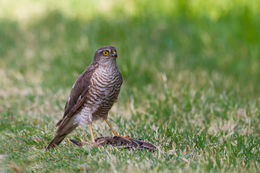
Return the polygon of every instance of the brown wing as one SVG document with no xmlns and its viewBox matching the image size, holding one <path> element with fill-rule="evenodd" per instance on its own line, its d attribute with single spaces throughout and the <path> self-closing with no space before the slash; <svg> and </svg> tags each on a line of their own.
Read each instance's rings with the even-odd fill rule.
<svg viewBox="0 0 260 173">
<path fill-rule="evenodd" d="M 88 94 L 87 94 L 91 84 L 90 80 L 94 71 L 97 67 L 98 65 L 97 63 L 93 63 L 82 73 L 76 81 L 71 91 L 70 96 L 68 100 L 65 105 L 63 118 L 55 125 L 57 126 L 61 126 L 62 124 L 66 124 L 65 121 L 66 120 L 70 119 L 80 108 L 83 104 L 87 98 Z"/>
</svg>

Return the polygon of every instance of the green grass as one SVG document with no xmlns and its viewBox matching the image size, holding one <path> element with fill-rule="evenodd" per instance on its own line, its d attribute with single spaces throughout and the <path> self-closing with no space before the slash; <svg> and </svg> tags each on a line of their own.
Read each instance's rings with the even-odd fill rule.
<svg viewBox="0 0 260 173">
<path fill-rule="evenodd" d="M 256 1 L 237 0 L 232 3 L 225 1 L 167 1 L 153 2 L 132 0 L 125 3 L 118 1 L 99 1 L 97 6 L 94 1 L 73 3 L 67 0 L 57 3 L 47 0 L 39 2 L 25 0 L 18 3 L 12 1 L 0 2 L 0 163 L 0 172 L 77 172 L 81 171 L 118 172 L 259 172 L 260 166 L 260 79 L 260 4 Z M 124 81 L 118 101 L 110 112 L 109 119 L 120 134 L 125 134 L 151 142 L 158 146 L 158 151 L 154 153 L 143 151 L 131 151 L 110 147 L 86 149 L 77 147 L 69 142 L 69 138 L 86 140 L 90 139 L 89 131 L 79 128 L 75 131 L 54 150 L 45 151 L 45 147 L 53 136 L 56 122 L 63 115 L 63 108 L 75 79 L 91 62 L 96 49 L 105 45 L 112 45 L 116 47 L 119 55 L 118 62 Z M 96 122 L 94 128 L 95 136 L 111 135 L 108 127 L 103 122 Z"/>
</svg>

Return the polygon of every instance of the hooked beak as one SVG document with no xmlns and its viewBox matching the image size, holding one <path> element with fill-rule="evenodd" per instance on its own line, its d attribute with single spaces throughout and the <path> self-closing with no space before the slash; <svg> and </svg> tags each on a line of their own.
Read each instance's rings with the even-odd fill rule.
<svg viewBox="0 0 260 173">
<path fill-rule="evenodd" d="M 111 56 L 116 58 L 117 56 L 117 52 L 115 52 L 112 54 L 113 55 Z"/>
</svg>

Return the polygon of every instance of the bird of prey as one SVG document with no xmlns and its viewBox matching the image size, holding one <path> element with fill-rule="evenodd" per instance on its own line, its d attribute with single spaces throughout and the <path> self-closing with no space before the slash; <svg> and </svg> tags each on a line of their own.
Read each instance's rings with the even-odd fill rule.
<svg viewBox="0 0 260 173">
<path fill-rule="evenodd" d="M 47 147 L 47 149 L 54 147 L 60 144 L 63 139 L 78 126 L 88 125 L 90 130 L 91 137 L 91 141 L 95 144 L 95 139 L 93 133 L 92 126 L 92 122 L 96 120 L 104 120 L 108 125 L 112 131 L 115 136 L 119 136 L 116 132 L 108 122 L 107 119 L 108 113 L 111 108 L 116 101 L 123 81 L 120 71 L 119 71 L 116 63 L 117 53 L 116 48 L 111 46 L 105 46 L 98 49 L 95 53 L 93 62 L 89 66 L 78 78 L 74 84 L 71 91 L 70 95 L 66 103 L 63 116 L 56 125 L 57 128 L 54 136 Z"/>
</svg>

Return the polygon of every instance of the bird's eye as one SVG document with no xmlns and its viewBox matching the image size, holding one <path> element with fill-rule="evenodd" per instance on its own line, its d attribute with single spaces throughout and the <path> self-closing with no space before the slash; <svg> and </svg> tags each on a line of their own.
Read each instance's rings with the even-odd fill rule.
<svg viewBox="0 0 260 173">
<path fill-rule="evenodd" d="M 107 56 L 109 52 L 107 51 L 103 51 L 103 53 L 106 57 Z"/>
</svg>

